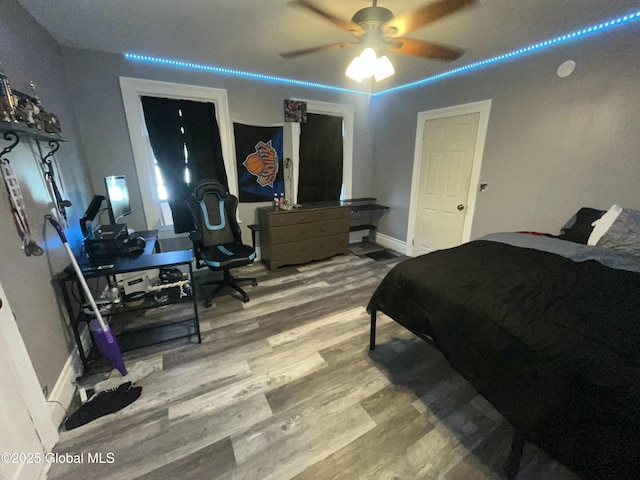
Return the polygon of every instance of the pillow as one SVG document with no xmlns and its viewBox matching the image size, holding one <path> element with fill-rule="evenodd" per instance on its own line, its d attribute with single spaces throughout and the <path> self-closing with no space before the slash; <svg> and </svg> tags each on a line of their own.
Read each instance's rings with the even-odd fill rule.
<svg viewBox="0 0 640 480">
<path fill-rule="evenodd" d="M 622 210 L 621 206 L 614 204 L 600 219 L 594 222 L 594 227 L 588 239 L 587 244 L 593 246 L 597 244 L 600 239 L 604 234 L 610 227 L 616 219 Z"/>
<path fill-rule="evenodd" d="M 561 230 L 561 234 L 557 237 L 560 239 L 577 243 L 586 244 L 589 237 L 593 229 L 592 223 L 602 217 L 605 211 L 586 207 L 583 207 L 569 220 Z"/>
<path fill-rule="evenodd" d="M 606 247 L 632 254 L 640 256 L 640 211 L 637 210 L 623 209 L 608 229 L 602 236 L 597 243 L 598 246 Z"/>
</svg>

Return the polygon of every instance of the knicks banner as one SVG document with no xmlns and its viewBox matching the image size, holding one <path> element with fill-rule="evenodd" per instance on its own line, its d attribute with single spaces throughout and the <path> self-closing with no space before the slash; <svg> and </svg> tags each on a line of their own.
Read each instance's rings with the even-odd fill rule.
<svg viewBox="0 0 640 480">
<path fill-rule="evenodd" d="M 280 196 L 284 191 L 283 156 L 283 126 L 268 127 L 254 126 L 234 123 L 234 131 L 240 202 L 258 202 L 273 201 L 274 195 Z"/>
</svg>

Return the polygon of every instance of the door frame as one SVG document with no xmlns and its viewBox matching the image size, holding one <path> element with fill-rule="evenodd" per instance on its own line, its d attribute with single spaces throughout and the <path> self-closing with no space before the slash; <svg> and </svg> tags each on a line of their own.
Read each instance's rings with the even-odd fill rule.
<svg viewBox="0 0 640 480">
<path fill-rule="evenodd" d="M 19 331 L 9 304 L 8 299 L 0 282 L 0 297 L 3 311 L 0 315 L 0 349 L 3 353 L 0 357 L 7 362 L 4 366 L 12 371 L 24 402 L 24 406 L 28 411 L 44 452 L 47 453 L 51 451 L 59 438 L 57 427 L 53 422 L 37 376 L 22 337 Z M 18 478 L 32 478 L 28 472 L 34 473 L 34 466 L 44 472 L 47 463 L 42 461 L 39 465 L 23 464 Z"/>
<path fill-rule="evenodd" d="M 486 100 L 426 111 L 418 113 L 410 198 L 407 237 L 407 255 L 414 256 L 415 225 L 417 216 L 419 183 L 422 160 L 424 128 L 425 121 L 476 113 L 480 113 L 467 203 L 467 209 L 463 226 L 462 243 L 470 241 L 471 229 L 474 215 L 482 161 L 492 99 Z"/>
</svg>

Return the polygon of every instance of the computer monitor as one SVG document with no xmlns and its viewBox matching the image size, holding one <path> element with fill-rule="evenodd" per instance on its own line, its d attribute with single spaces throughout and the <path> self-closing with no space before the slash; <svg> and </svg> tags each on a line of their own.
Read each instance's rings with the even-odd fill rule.
<svg viewBox="0 0 640 480">
<path fill-rule="evenodd" d="M 121 218 L 132 213 L 130 205 L 129 193 L 127 187 L 125 176 L 121 175 L 117 176 L 110 176 L 104 177 L 108 202 L 110 220 L 113 225 Z"/>
</svg>

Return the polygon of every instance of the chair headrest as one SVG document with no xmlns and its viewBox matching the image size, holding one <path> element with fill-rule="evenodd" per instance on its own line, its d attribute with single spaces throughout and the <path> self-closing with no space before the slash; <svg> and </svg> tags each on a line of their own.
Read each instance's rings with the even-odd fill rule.
<svg viewBox="0 0 640 480">
<path fill-rule="evenodd" d="M 211 193 L 216 194 L 219 198 L 223 199 L 227 197 L 228 193 L 225 187 L 219 183 L 212 181 L 204 181 L 195 187 L 193 195 L 198 202 L 202 201 L 205 195 Z"/>
</svg>

